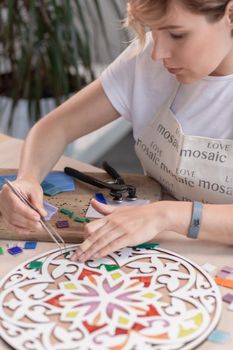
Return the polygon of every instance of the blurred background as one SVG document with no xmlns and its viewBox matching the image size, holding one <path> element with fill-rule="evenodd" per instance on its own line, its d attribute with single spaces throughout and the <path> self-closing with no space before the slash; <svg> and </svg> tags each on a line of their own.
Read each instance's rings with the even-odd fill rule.
<svg viewBox="0 0 233 350">
<path fill-rule="evenodd" d="M 15 137 L 23 139 L 33 124 L 73 94 L 95 79 L 126 47 L 130 40 L 130 35 L 127 31 L 122 29 L 122 20 L 126 15 L 126 0 L 0 0 L 0 132 Z M 134 143 L 130 124 L 121 118 L 120 119 L 72 143 L 66 150 L 66 155 L 94 165 L 101 166 L 102 161 L 106 160 L 119 171 L 130 172 L 143 172 L 134 152 Z"/>
</svg>

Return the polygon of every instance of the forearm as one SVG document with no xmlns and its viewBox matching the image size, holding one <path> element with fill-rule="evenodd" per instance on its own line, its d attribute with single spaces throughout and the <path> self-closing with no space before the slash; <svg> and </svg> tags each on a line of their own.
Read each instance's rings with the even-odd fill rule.
<svg viewBox="0 0 233 350">
<path fill-rule="evenodd" d="M 198 238 L 200 240 L 206 240 L 224 243 L 225 244 L 233 244 L 233 205 L 227 205 L 205 204 L 203 208 L 202 218 L 201 223 L 200 230 Z M 164 216 L 163 223 L 163 230 L 174 231 L 187 237 L 188 230 L 190 225 L 192 212 L 192 202 L 172 201 L 163 201 L 159 203 L 159 207 Z"/>
<path fill-rule="evenodd" d="M 50 119 L 46 120 L 44 119 L 34 126 L 30 131 L 24 143 L 21 155 L 19 170 L 18 174 L 18 178 L 30 178 L 39 182 L 41 182 L 50 170 L 55 164 L 64 151 L 66 144 L 64 137 L 59 127 L 50 126 Z"/>
</svg>

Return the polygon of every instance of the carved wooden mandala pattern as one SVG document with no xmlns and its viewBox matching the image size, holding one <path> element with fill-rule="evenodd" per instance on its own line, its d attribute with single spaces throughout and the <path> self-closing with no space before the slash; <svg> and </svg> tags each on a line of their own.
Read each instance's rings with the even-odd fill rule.
<svg viewBox="0 0 233 350">
<path fill-rule="evenodd" d="M 103 259 L 81 263 L 69 261 L 69 256 L 75 249 L 75 245 L 68 248 L 69 254 L 65 259 L 58 250 L 51 251 L 33 260 L 43 262 L 41 269 L 33 270 L 29 268 L 30 261 L 20 265 L 2 280 L 0 286 L 0 333 L 3 339 L 15 349 L 30 350 L 70 350 L 74 349 L 81 350 L 117 350 L 154 349 L 158 350 L 185 349 L 192 349 L 202 342 L 215 327 L 219 319 L 221 311 L 221 298 L 217 287 L 211 277 L 197 266 L 184 258 L 171 252 L 160 249 L 136 248 L 126 248 L 116 252 Z"/>
</svg>

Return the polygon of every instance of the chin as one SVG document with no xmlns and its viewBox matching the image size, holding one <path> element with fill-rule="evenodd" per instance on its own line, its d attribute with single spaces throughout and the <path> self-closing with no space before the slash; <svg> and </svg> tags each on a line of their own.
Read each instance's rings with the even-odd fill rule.
<svg viewBox="0 0 233 350">
<path fill-rule="evenodd" d="M 176 79 L 179 83 L 186 84 L 191 84 L 200 80 L 201 78 L 194 77 L 186 75 L 176 75 Z"/>
</svg>

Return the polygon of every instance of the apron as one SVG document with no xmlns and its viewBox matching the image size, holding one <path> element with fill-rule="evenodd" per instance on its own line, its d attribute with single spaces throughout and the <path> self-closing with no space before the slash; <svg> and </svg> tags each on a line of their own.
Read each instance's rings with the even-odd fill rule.
<svg viewBox="0 0 233 350">
<path fill-rule="evenodd" d="M 155 179 L 172 195 L 178 200 L 189 201 L 200 201 L 204 203 L 211 203 L 222 204 L 233 203 L 233 141 L 228 139 L 217 139 L 204 137 L 185 135 L 180 124 L 171 109 L 172 104 L 177 94 L 180 85 L 179 83 L 175 90 L 156 115 L 153 120 L 143 131 L 136 141 L 135 146 L 136 153 L 147 175 Z"/>
</svg>

